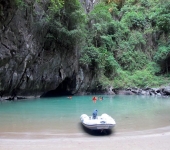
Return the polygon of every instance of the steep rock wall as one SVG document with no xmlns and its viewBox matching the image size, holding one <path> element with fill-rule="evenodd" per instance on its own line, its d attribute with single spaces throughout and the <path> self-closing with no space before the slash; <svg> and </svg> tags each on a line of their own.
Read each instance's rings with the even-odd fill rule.
<svg viewBox="0 0 170 150">
<path fill-rule="evenodd" d="M 1 21 L 0 26 L 0 92 L 1 96 L 11 96 L 11 99 L 13 99 L 19 95 L 41 95 L 49 91 L 53 91 L 51 94 L 54 96 L 63 94 L 71 94 L 76 93 L 80 91 L 84 91 L 89 85 L 91 75 L 85 75 L 84 71 L 80 68 L 78 63 L 79 55 L 79 50 L 77 46 L 71 49 L 63 48 L 58 44 L 54 42 L 49 41 L 46 37 L 48 31 L 48 27 L 41 22 L 44 18 L 45 11 L 48 11 L 48 0 L 44 0 L 42 3 L 38 3 L 34 0 L 25 0 L 22 7 L 18 7 L 16 3 L 12 0 L 1 0 L 0 3 L 1 8 L 0 21 Z M 41 23 L 41 28 L 38 25 Z M 88 70 L 86 73 L 88 74 Z"/>
</svg>

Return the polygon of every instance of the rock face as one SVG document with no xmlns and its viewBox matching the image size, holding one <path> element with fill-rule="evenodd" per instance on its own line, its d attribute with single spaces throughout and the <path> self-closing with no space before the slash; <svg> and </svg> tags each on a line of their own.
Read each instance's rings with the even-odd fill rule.
<svg viewBox="0 0 170 150">
<path fill-rule="evenodd" d="M 85 12 L 88 13 L 92 10 L 94 6 L 98 1 L 99 0 L 80 0 L 81 3 L 84 8 Z"/>
<path fill-rule="evenodd" d="M 112 90 L 116 93 L 114 94 L 121 95 L 138 95 L 153 96 L 158 96 L 169 97 L 170 95 L 170 86 L 163 86 L 165 87 L 153 88 L 146 88 L 142 89 L 136 88 L 120 89 L 114 89 Z"/>
<path fill-rule="evenodd" d="M 37 3 L 36 0 L 25 0 L 24 4 L 20 9 L 17 5 L 14 0 L 1 0 L 0 3 L 0 96 L 11 96 L 11 100 L 15 98 L 19 95 L 32 95 L 55 96 L 64 94 L 68 95 L 76 93 L 83 91 L 89 87 L 89 82 L 92 86 L 92 76 L 88 72 L 88 68 L 86 72 L 80 67 L 78 62 L 79 56 L 78 48 L 76 47 L 70 49 L 61 47 L 54 42 L 50 42 L 45 38 L 48 32 L 48 29 L 45 24 L 39 28 L 40 21 L 43 21 L 44 14 L 48 7 L 48 0 L 44 0 L 43 3 Z M 86 1 L 88 7 L 91 7 L 92 1 Z"/>
</svg>

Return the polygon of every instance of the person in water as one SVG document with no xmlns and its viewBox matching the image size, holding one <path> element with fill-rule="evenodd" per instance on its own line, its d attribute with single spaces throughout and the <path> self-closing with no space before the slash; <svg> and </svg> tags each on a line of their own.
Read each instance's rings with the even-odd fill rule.
<svg viewBox="0 0 170 150">
<path fill-rule="evenodd" d="M 70 96 L 66 98 L 72 99 L 72 97 Z"/>
<path fill-rule="evenodd" d="M 98 111 L 99 110 L 95 109 L 92 114 L 94 120 L 95 119 L 96 119 Z"/>
<path fill-rule="evenodd" d="M 101 100 L 103 100 L 103 97 L 98 98 Z"/>
<path fill-rule="evenodd" d="M 97 100 L 97 96 L 96 98 L 94 95 L 93 100 Z"/>
<path fill-rule="evenodd" d="M 92 99 L 95 104 L 98 98 L 94 96 Z"/>
</svg>

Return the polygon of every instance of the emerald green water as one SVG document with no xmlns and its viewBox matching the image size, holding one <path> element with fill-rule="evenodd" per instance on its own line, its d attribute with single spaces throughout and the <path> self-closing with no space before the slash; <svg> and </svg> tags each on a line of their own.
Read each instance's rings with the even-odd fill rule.
<svg viewBox="0 0 170 150">
<path fill-rule="evenodd" d="M 103 101 L 97 100 L 95 104 L 92 100 L 92 96 L 73 96 L 71 100 L 66 97 L 51 98 L 24 100 L 25 101 L 5 102 L 0 102 L 0 135 L 7 133 L 44 133 L 67 134 L 73 134 L 84 133 L 81 127 L 80 120 L 80 115 L 84 113 L 91 116 L 93 109 L 98 109 L 98 115 L 101 115 L 102 113 L 106 113 L 113 117 L 117 123 L 114 129 L 117 132 L 139 131 L 143 130 L 160 128 L 170 126 L 170 98 L 163 98 L 136 96 L 113 96 L 103 95 Z"/>
</svg>

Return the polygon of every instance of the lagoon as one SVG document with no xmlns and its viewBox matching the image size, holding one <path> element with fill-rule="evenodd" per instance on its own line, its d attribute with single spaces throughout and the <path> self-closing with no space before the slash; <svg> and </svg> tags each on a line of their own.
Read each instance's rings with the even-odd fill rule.
<svg viewBox="0 0 170 150">
<path fill-rule="evenodd" d="M 114 133 L 121 133 L 137 131 L 141 131 L 153 129 L 164 128 L 168 127 L 170 124 L 170 99 L 161 97 L 140 96 L 136 96 L 128 95 L 130 96 L 120 95 L 113 96 L 107 95 L 101 95 L 103 98 L 103 100 L 97 100 L 95 103 L 92 99 L 92 96 L 74 96 L 70 99 L 66 97 L 45 98 L 39 99 L 33 99 L 17 101 L 0 102 L 0 138 L 14 138 L 12 137 L 25 138 L 41 137 L 43 136 L 47 138 L 52 137 L 69 135 L 72 136 L 83 134 L 87 134 L 82 128 L 80 121 L 80 115 L 84 113 L 88 115 L 91 115 L 94 109 L 98 109 L 98 115 L 101 115 L 102 113 L 106 113 L 113 117 L 117 123 L 114 129 Z"/>
</svg>

